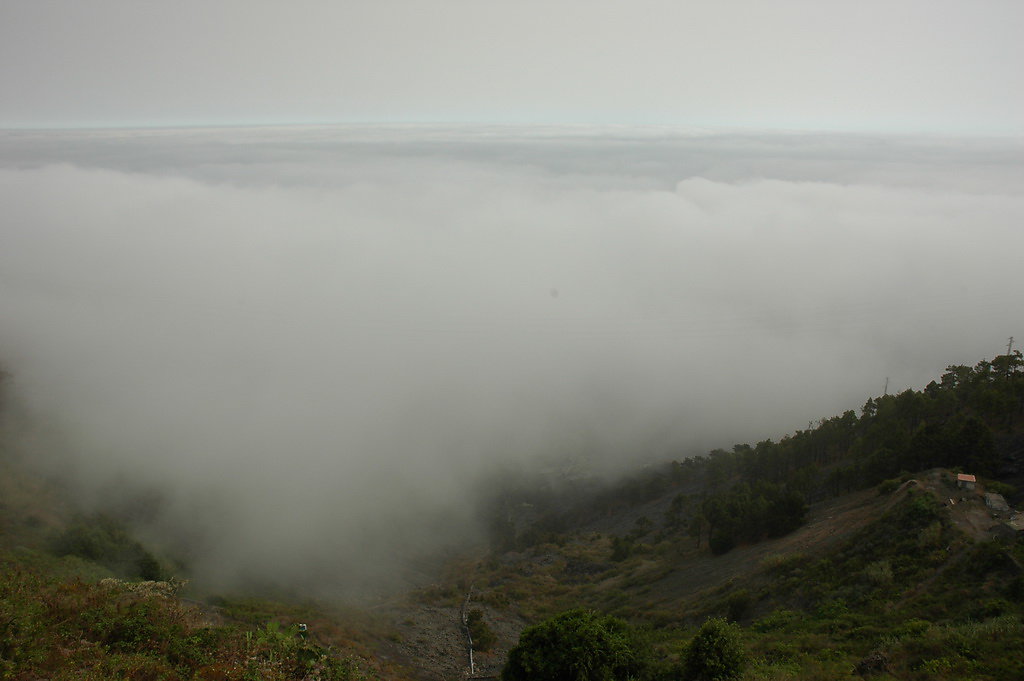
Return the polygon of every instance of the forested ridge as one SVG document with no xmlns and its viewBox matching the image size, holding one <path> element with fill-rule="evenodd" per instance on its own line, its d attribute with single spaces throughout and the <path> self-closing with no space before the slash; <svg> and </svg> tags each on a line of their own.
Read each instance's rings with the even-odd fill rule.
<svg viewBox="0 0 1024 681">
<path fill-rule="evenodd" d="M 780 536 L 803 524 L 808 504 L 871 486 L 902 474 L 937 467 L 952 468 L 1017 484 L 1024 476 L 1024 359 L 1018 350 L 973 365 L 953 365 L 922 389 L 869 398 L 858 413 L 850 410 L 775 441 L 736 445 L 730 450 L 720 449 L 648 469 L 622 482 L 597 491 L 584 491 L 569 509 L 564 501 L 530 495 L 530 503 L 546 512 L 516 535 L 507 523 L 509 502 L 502 508 L 493 524 L 501 546 L 507 548 L 547 539 L 598 516 L 606 516 L 680 489 L 662 518 L 642 521 L 641 526 L 662 528 L 665 532 L 686 533 L 721 554 L 739 543 Z"/>
<path fill-rule="evenodd" d="M 699 538 L 706 534 L 712 551 L 724 552 L 740 541 L 752 541 L 767 536 L 778 536 L 799 526 L 807 509 L 804 502 L 869 487 L 900 474 L 936 467 L 956 468 L 982 476 L 1012 476 L 1018 472 L 1021 441 L 1011 438 L 1024 413 L 1024 376 L 1020 351 L 973 366 L 949 366 L 938 382 L 933 381 L 924 388 L 868 399 L 858 415 L 852 411 L 820 421 L 817 427 L 795 433 L 776 442 L 768 440 L 753 445 L 738 445 L 730 452 L 720 450 L 673 465 L 672 477 L 700 477 L 708 487 L 688 529 Z"/>
</svg>

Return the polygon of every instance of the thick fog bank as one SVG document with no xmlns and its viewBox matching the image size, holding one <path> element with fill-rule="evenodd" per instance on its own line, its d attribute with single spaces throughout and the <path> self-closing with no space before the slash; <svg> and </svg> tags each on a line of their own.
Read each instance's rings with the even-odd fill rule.
<svg viewBox="0 0 1024 681">
<path fill-rule="evenodd" d="M 678 134 L 667 131 L 366 128 L 184 131 L 12 132 L 0 134 L 0 361 L 11 371 L 18 407 L 32 419 L 24 440 L 43 462 L 72 475 L 84 495 L 109 499 L 124 490 L 153 500 L 152 529 L 192 542 L 194 567 L 211 578 L 278 577 L 333 591 L 402 571 L 402 559 L 475 534 L 476 506 L 490 476 L 564 460 L 603 471 L 706 448 L 779 436 L 860 404 L 870 395 L 924 385 L 950 363 L 970 363 L 1003 352 L 1009 335 L 1024 337 L 1016 281 L 1024 239 L 1024 146 L 1019 141 L 876 139 L 858 137 Z"/>
</svg>

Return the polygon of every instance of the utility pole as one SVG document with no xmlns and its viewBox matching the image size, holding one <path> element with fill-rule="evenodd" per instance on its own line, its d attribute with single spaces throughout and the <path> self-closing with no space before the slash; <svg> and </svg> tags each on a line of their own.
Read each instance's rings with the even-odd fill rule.
<svg viewBox="0 0 1024 681">
<path fill-rule="evenodd" d="M 885 382 L 885 388 L 884 386 L 883 396 L 887 396 L 887 392 L 889 380 L 889 377 L 886 377 Z"/>
<path fill-rule="evenodd" d="M 1012 347 L 1014 340 L 1015 339 L 1011 336 L 1009 339 L 1007 349 L 1007 355 L 1011 354 Z"/>
</svg>

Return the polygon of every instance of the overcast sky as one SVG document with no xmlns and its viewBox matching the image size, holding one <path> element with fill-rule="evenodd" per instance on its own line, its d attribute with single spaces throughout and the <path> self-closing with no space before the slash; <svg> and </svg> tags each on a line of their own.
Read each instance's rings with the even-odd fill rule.
<svg viewBox="0 0 1024 681">
<path fill-rule="evenodd" d="M 620 1 L 369 0 L 272 2 L 189 0 L 162 3 L 131 0 L 3 0 L 0 4 L 0 127 L 137 126 L 327 122 L 423 122 L 604 123 L 1018 135 L 1024 132 L 1024 39 L 1024 4 L 1016 0 L 866 0 L 824 3 L 820 0 Z"/>
</svg>

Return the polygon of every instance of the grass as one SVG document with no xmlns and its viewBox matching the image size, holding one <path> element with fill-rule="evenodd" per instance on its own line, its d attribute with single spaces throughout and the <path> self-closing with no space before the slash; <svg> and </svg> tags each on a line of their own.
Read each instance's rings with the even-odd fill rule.
<svg viewBox="0 0 1024 681">
<path fill-rule="evenodd" d="M 288 603 L 246 598 L 211 598 L 214 625 L 208 612 L 143 586 L 154 583 L 130 581 L 141 576 L 162 576 L 162 568 L 126 527 L 109 517 L 80 515 L 61 501 L 62 490 L 0 452 L 0 680 L 84 680 L 171 681 L 200 680 L 217 681 L 294 680 L 345 681 L 374 678 L 385 669 L 362 642 L 376 635 L 379 627 L 353 614 L 329 612 L 309 602 Z M 299 637 L 296 622 L 309 622 L 316 636 Z M 402 678 L 389 668 L 386 678 Z"/>
<path fill-rule="evenodd" d="M 0 679 L 121 679 L 132 681 L 208 679 L 222 681 L 317 679 L 325 681 L 346 681 L 366 678 L 365 665 L 317 645 L 274 621 L 254 627 L 240 625 L 208 626 L 200 612 L 168 597 L 135 592 L 111 582 L 102 585 L 46 569 L 64 563 L 35 556 L 25 561 L 25 552 L 0 554 Z"/>
</svg>

